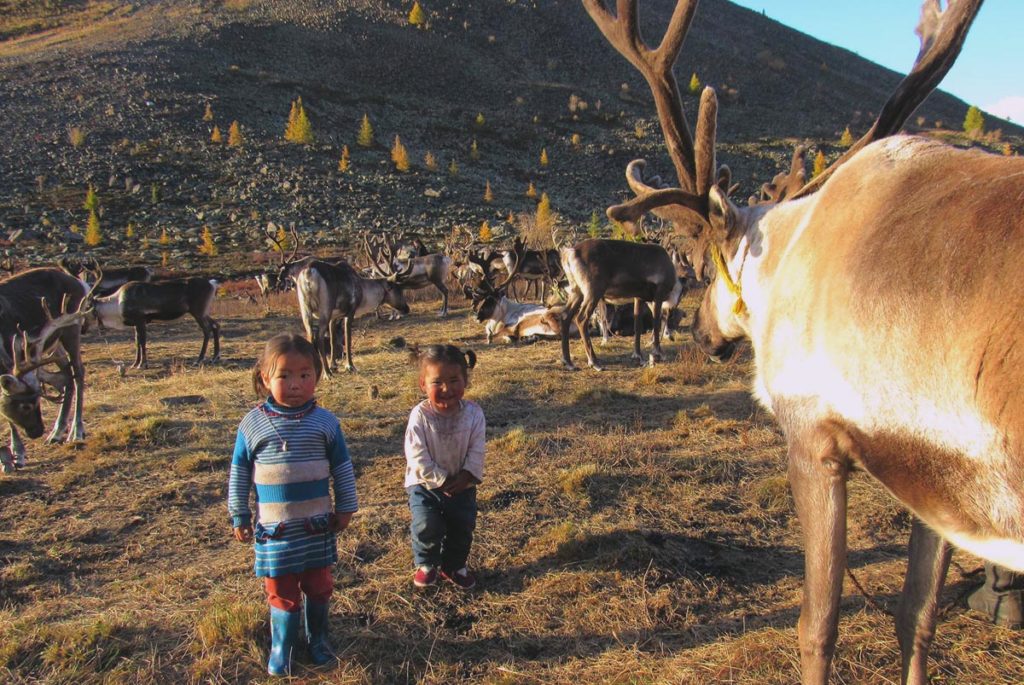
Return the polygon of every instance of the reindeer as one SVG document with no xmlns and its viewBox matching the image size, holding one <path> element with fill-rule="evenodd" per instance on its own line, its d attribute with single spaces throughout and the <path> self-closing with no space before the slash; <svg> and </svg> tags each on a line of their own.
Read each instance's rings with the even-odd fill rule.
<svg viewBox="0 0 1024 685">
<path fill-rule="evenodd" d="M 438 316 L 444 318 L 448 313 L 449 290 L 446 284 L 452 267 L 453 259 L 442 253 L 411 256 L 404 260 L 398 252 L 398 247 L 393 239 L 385 235 L 375 236 L 364 232 L 362 238 L 365 255 L 369 261 L 372 272 L 379 279 L 390 279 L 399 265 L 407 265 L 402 280 L 402 288 L 406 290 L 423 288 L 432 285 L 442 294 L 442 305 Z M 410 255 L 407 247 L 405 254 Z"/>
<path fill-rule="evenodd" d="M 982 0 L 956 0 L 942 12 L 937 0 L 925 0 L 920 26 L 921 50 L 913 68 L 884 106 L 869 132 L 829 169 L 799 189 L 778 194 L 774 201 L 739 208 L 728 199 L 730 173 L 723 167 L 716 174 L 714 148 L 717 102 L 712 88 L 702 94 L 694 138 L 687 127 L 672 69 L 697 3 L 679 0 L 661 45 L 651 50 L 639 35 L 635 0 L 619 0 L 615 16 L 598 0 L 582 1 L 607 40 L 642 72 L 651 87 L 680 188 L 650 188 L 635 172 L 631 182 L 638 197 L 607 210 L 613 219 L 632 223 L 647 211 L 678 218 L 678 226 L 707 239 L 716 274 L 695 317 L 693 332 L 698 345 L 714 360 L 729 358 L 739 340 L 748 339 L 754 351 L 754 396 L 777 417 L 788 442 L 788 473 L 806 548 L 804 597 L 798 629 L 804 685 L 828 681 L 835 644 L 846 554 L 847 478 L 854 469 L 867 471 L 914 514 L 906 576 L 896 618 L 904 684 L 924 685 L 941 589 L 950 560 L 951 544 L 1015 571 L 1024 571 L 1024 403 L 1019 390 L 1024 380 L 1024 338 L 1017 316 L 1024 303 L 1017 266 L 1024 260 L 1024 211 L 1020 201 L 1024 160 L 959 149 L 929 140 L 895 134 L 953 63 Z"/>
<path fill-rule="evenodd" d="M 413 269 L 411 262 L 403 270 L 390 272 L 386 278 L 371 279 L 362 277 L 347 263 L 335 264 L 315 259 L 301 269 L 296 277 L 298 301 L 306 336 L 314 345 L 324 361 L 323 367 L 325 376 L 330 376 L 339 345 L 337 326 L 343 322 L 345 369 L 350 372 L 355 371 L 351 350 L 351 321 L 356 317 L 374 312 L 385 303 L 404 315 L 410 311 L 403 294 L 402 281 Z M 385 272 L 389 267 L 381 263 L 377 268 Z"/>
<path fill-rule="evenodd" d="M 527 282 L 523 295 L 528 297 L 532 285 L 534 289 L 534 295 L 539 297 L 542 303 L 547 302 L 547 291 L 549 283 L 558 281 L 562 276 L 562 269 L 557 249 L 534 250 L 526 249 L 522 259 L 518 259 L 518 271 L 517 278 Z M 506 273 L 510 271 L 514 262 L 517 258 L 517 248 L 514 244 L 512 249 L 503 250 L 499 253 Z M 513 283 L 509 289 L 517 298 Z M 521 238 L 516 238 L 516 242 L 521 242 Z"/>
<path fill-rule="evenodd" d="M 81 353 L 82 324 L 87 310 L 85 303 L 92 291 L 83 282 L 56 268 L 37 268 L 24 271 L 0 282 L 0 365 L 13 380 L 5 380 L 4 393 L 16 404 L 6 410 L 11 424 L 10 451 L 19 467 L 25 464 L 26 451 L 15 427 L 20 426 L 33 438 L 41 434 L 33 420 L 31 431 L 25 417 L 38 414 L 41 394 L 37 376 L 42 375 L 42 366 L 56 364 L 59 370 L 55 375 L 46 375 L 51 384 L 61 388 L 61 407 L 50 434 L 47 438 L 48 443 L 80 441 L 86 437 L 82 417 L 85 377 Z M 19 336 L 23 343 L 20 359 L 16 341 Z M 52 318 L 50 311 L 61 311 L 59 319 Z M 37 364 L 44 357 L 47 362 Z"/>
<path fill-rule="evenodd" d="M 94 298 L 93 313 L 100 325 L 116 329 L 135 328 L 136 358 L 130 368 L 148 368 L 146 324 L 155 321 L 173 321 L 189 313 L 193 316 L 203 333 L 203 340 L 197 363 L 204 361 L 210 338 L 213 337 L 213 355 L 210 362 L 219 362 L 220 342 L 220 324 L 210 316 L 209 312 L 219 284 L 216 280 L 195 277 L 162 281 L 157 283 L 129 282 L 109 296 Z"/>
<path fill-rule="evenodd" d="M 139 265 L 126 267 L 112 268 L 101 268 L 94 258 L 88 268 L 80 261 L 72 261 L 66 258 L 58 259 L 58 265 L 63 271 L 76 278 L 80 278 L 83 272 L 91 271 L 103 275 L 96 283 L 95 294 L 99 296 L 104 296 L 112 294 L 121 286 L 130 281 L 150 282 L 154 280 L 155 272 L 151 267 Z"/>
</svg>

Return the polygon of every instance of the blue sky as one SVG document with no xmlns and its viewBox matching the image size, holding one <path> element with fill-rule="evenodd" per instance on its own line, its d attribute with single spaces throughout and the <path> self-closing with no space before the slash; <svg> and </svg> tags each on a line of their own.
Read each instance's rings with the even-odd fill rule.
<svg viewBox="0 0 1024 685">
<path fill-rule="evenodd" d="M 759 12 L 763 9 L 768 17 L 824 41 L 850 50 L 872 61 L 902 73 L 911 66 L 920 43 L 914 31 L 920 14 L 921 0 L 731 0 L 736 3 Z M 939 87 L 990 113 L 1024 124 L 1024 0 L 986 0 L 974 22 L 958 60 Z"/>
</svg>

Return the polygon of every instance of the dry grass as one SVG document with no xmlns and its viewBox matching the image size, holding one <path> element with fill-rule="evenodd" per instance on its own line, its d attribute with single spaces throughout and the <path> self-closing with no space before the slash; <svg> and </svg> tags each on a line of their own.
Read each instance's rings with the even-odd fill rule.
<svg viewBox="0 0 1024 685">
<path fill-rule="evenodd" d="M 554 343 L 485 347 L 482 332 L 458 302 L 448 319 L 436 318 L 437 301 L 422 301 L 400 322 L 361 320 L 354 333 L 357 374 L 338 374 L 319 386 L 320 402 L 340 416 L 357 469 L 361 511 L 341 540 L 331 625 L 341 664 L 321 673 L 298 669 L 311 683 L 793 683 L 799 677 L 795 633 L 802 573 L 799 531 L 785 481 L 783 440 L 771 418 L 754 407 L 747 390 L 750 358 L 723 365 L 707 365 L 689 340 L 666 343 L 666 363 L 641 371 L 629 358 L 631 341 L 619 339 L 598 351 L 607 371 L 562 372 Z M 264 682 L 267 628 L 261 585 L 251 575 L 251 549 L 230 540 L 225 502 L 228 461 L 238 420 L 252 403 L 248 371 L 262 342 L 275 332 L 299 327 L 291 297 L 272 298 L 270 308 L 226 298 L 215 305 L 225 335 L 220 366 L 194 366 L 199 332 L 191 322 L 152 327 L 149 370 L 118 375 L 115 362 L 133 356 L 127 333 L 90 334 L 86 349 L 89 378 L 86 444 L 51 448 L 32 442 L 27 469 L 0 479 L 0 681 L 13 683 Z M 408 343 L 449 341 L 476 349 L 481 357 L 468 395 L 484 406 L 489 426 L 486 482 L 480 487 L 480 522 L 471 562 L 480 574 L 480 588 L 465 595 L 446 585 L 425 593 L 413 592 L 401 445 L 406 418 L 419 393 L 398 337 Z M 1014 634 L 990 626 L 955 603 L 969 583 L 953 572 L 931 670 L 941 682 L 1006 684 L 1024 682 L 1024 646 Z M 909 519 L 878 487 L 860 475 L 851 483 L 850 566 L 878 603 L 892 610 L 901 585 Z M 898 682 L 899 662 L 891 622 L 848 586 L 843 602 L 836 682 L 880 684 Z M 204 401 L 169 408 L 160 400 L 179 395 L 201 395 Z M 957 553 L 959 566 L 973 569 L 978 561 Z"/>
</svg>

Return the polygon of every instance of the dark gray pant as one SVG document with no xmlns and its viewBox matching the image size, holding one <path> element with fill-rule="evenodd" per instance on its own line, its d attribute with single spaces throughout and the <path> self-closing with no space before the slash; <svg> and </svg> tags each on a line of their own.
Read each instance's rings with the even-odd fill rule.
<svg viewBox="0 0 1024 685">
<path fill-rule="evenodd" d="M 407 488 L 412 519 L 411 526 L 411 538 L 415 566 L 437 566 L 449 573 L 457 571 L 466 565 L 472 542 L 477 518 L 476 488 L 472 487 L 450 497 L 437 490 L 430 490 L 421 484 Z"/>
</svg>

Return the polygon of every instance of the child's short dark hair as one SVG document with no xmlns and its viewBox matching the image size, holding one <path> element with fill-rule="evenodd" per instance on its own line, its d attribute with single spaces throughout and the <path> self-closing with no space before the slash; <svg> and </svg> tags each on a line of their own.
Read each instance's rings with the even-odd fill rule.
<svg viewBox="0 0 1024 685">
<path fill-rule="evenodd" d="M 313 345 L 301 335 L 293 333 L 281 333 L 268 340 L 252 371 L 252 381 L 254 391 L 258 397 L 265 397 L 269 395 L 270 391 L 263 382 L 263 375 L 271 376 L 278 358 L 283 354 L 296 353 L 306 357 L 313 363 L 316 379 L 320 378 L 323 369 L 320 357 Z"/>
<path fill-rule="evenodd" d="M 432 344 L 424 347 L 410 346 L 410 360 L 422 374 L 425 364 L 450 364 L 459 366 L 464 378 L 468 379 L 468 370 L 474 368 L 477 361 L 477 357 L 474 351 L 470 349 L 462 350 L 451 344 Z"/>
</svg>

